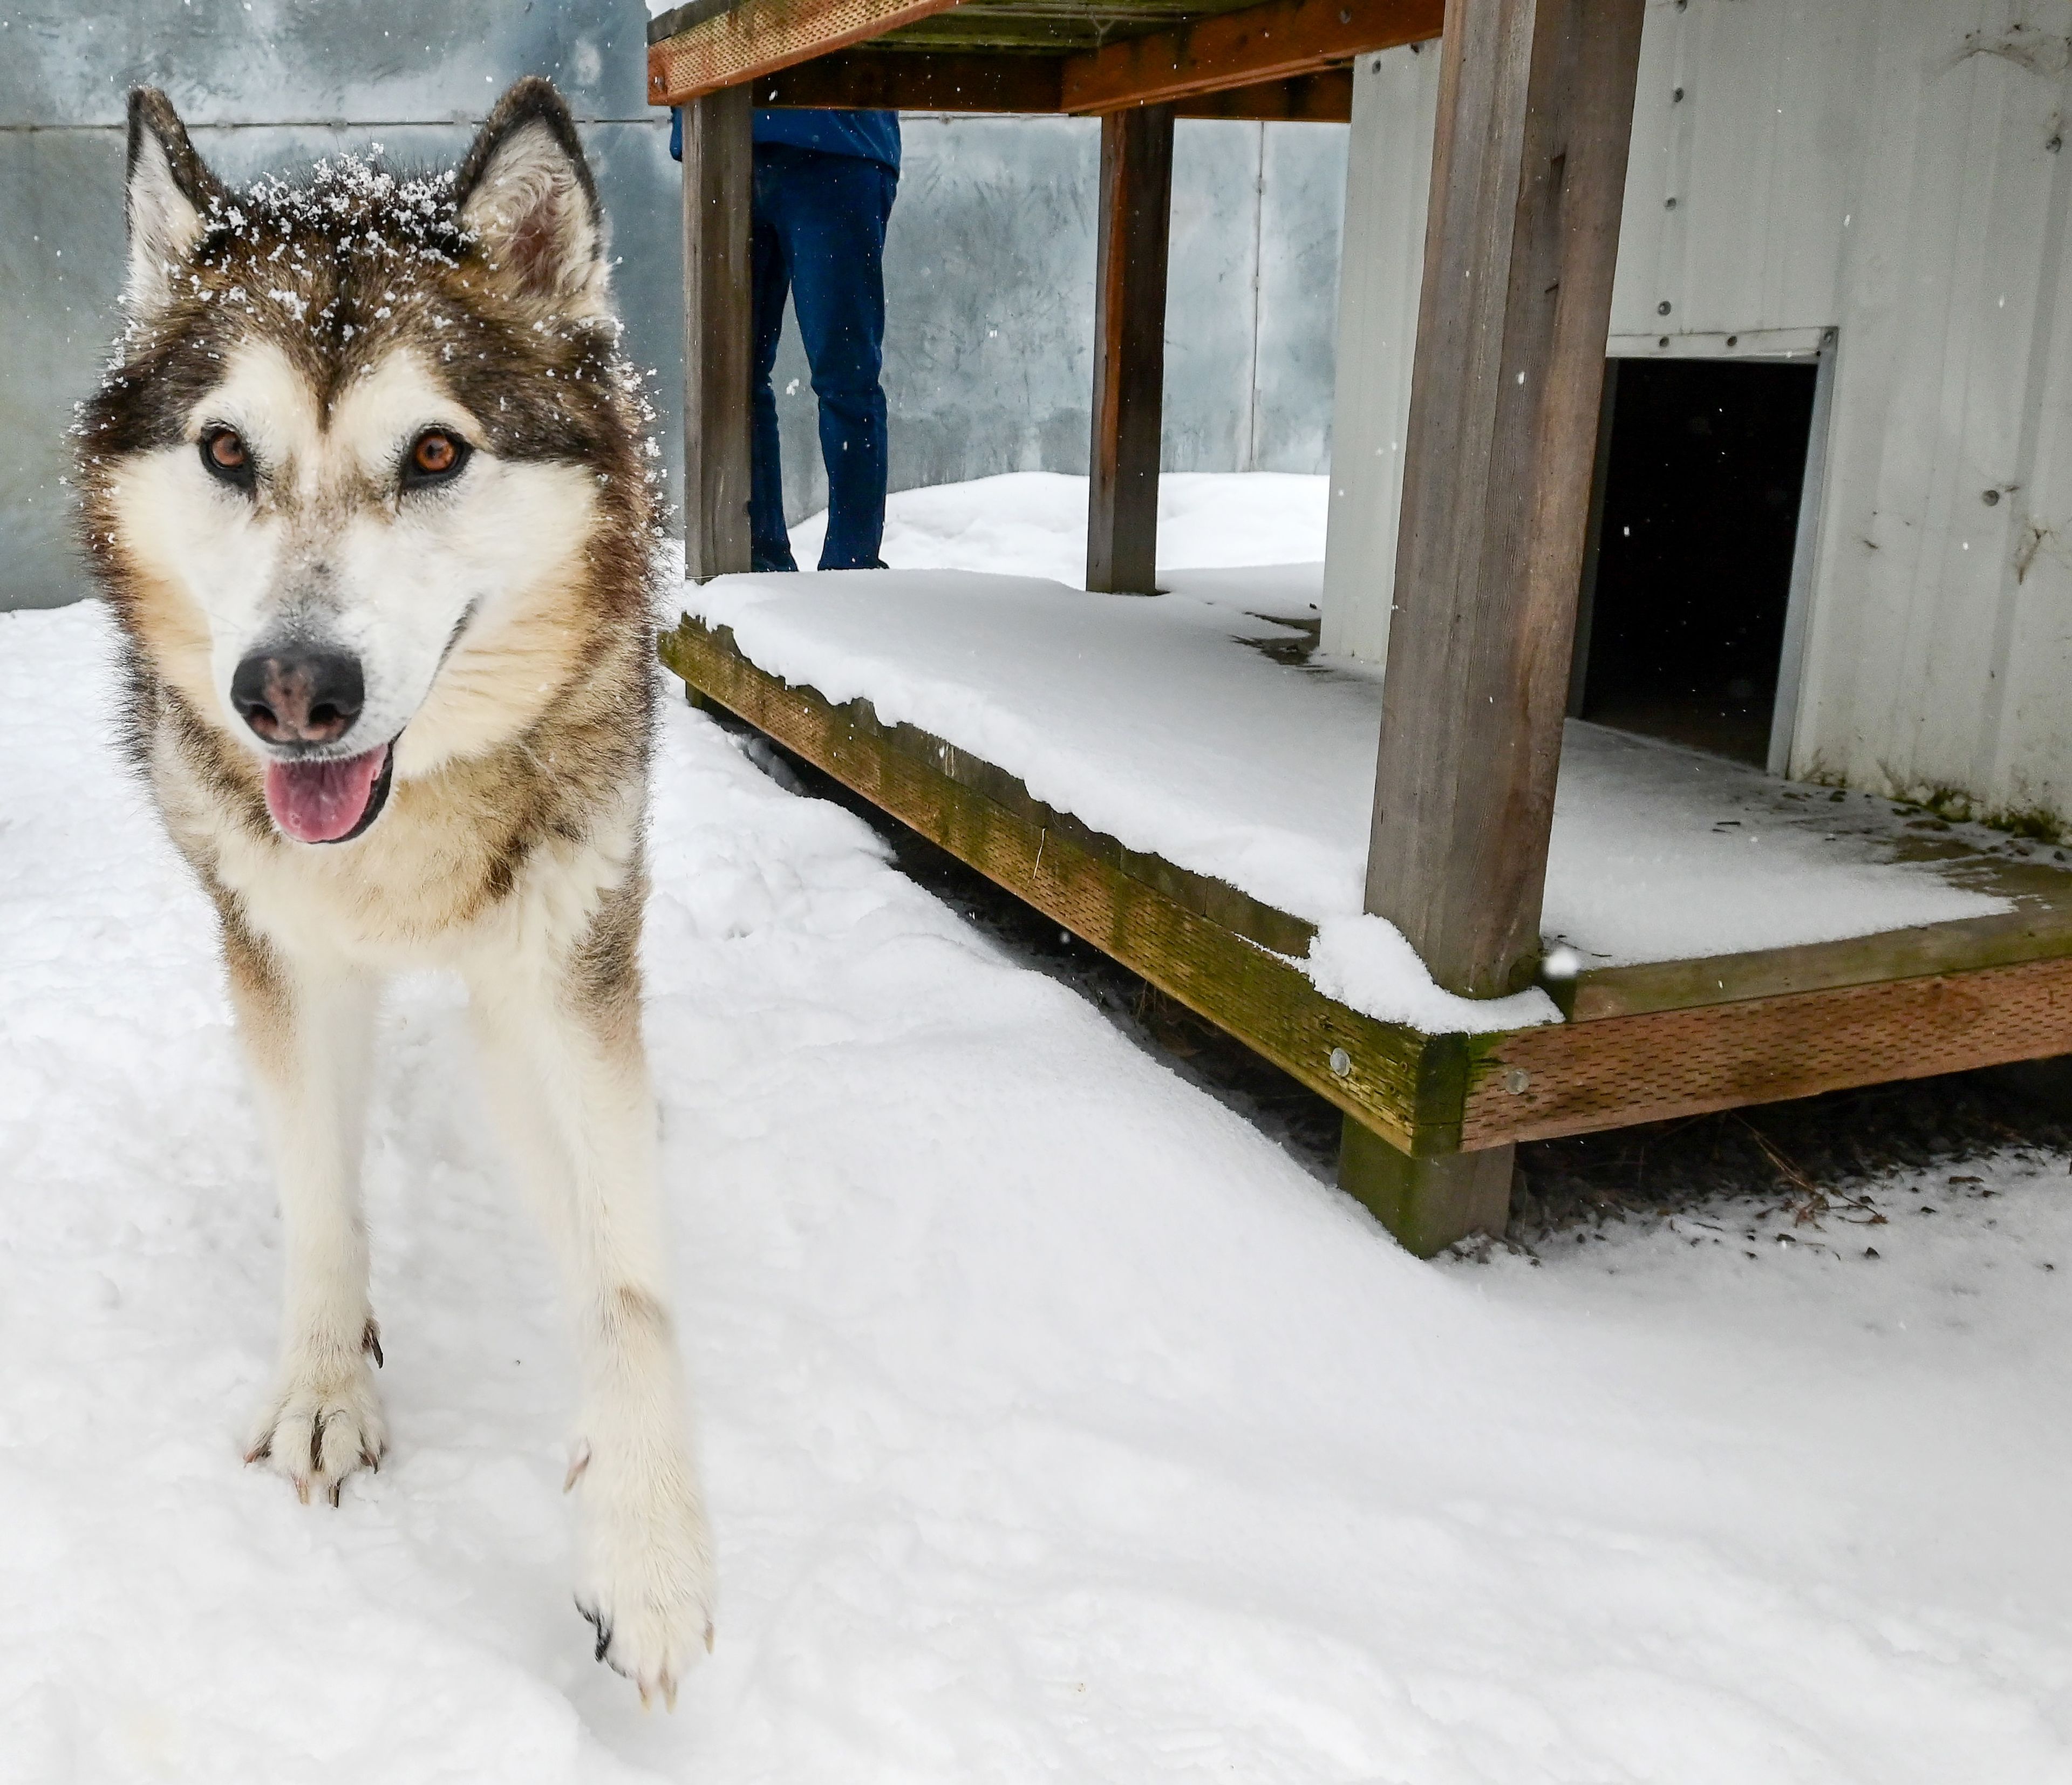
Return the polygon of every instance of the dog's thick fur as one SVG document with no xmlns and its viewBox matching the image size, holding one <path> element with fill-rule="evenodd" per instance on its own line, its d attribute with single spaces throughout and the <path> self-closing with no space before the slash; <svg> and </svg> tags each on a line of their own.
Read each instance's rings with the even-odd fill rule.
<svg viewBox="0 0 2072 1785">
<path fill-rule="evenodd" d="M 214 900 L 240 1035 L 277 1153 L 286 1266 L 281 1367 L 252 1429 L 248 1456 L 335 1504 L 345 1476 L 376 1466 L 386 1445 L 357 1180 L 379 983 L 395 970 L 435 964 L 462 974 L 500 1125 L 562 1261 L 582 1358 L 578 1607 L 595 1623 L 598 1657 L 668 1698 L 712 1627 L 713 1576 L 668 1307 L 638 980 L 645 782 L 652 722 L 652 520 L 638 389 L 617 353 L 602 216 L 572 120 L 549 83 L 526 80 L 504 97 L 457 172 L 409 179 L 350 157 L 234 192 L 209 172 L 162 94 L 132 94 L 129 155 L 129 331 L 80 426 L 83 537 L 127 646 L 130 742 L 175 841 Z M 360 831 L 335 843 L 296 841 L 269 807 L 270 775 L 339 751 L 269 742 L 231 693 L 240 664 L 285 640 L 356 660 L 365 684 L 350 748 L 391 745 Z M 405 458 L 430 429 L 461 442 L 465 463 L 434 487 L 411 486 Z M 210 441 L 230 430 L 247 460 L 241 487 L 211 469 Z"/>
</svg>

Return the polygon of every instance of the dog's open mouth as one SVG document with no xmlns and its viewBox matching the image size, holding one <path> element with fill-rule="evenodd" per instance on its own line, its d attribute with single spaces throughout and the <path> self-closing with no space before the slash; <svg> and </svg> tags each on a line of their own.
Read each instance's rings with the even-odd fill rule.
<svg viewBox="0 0 2072 1785">
<path fill-rule="evenodd" d="M 331 760 L 269 763 L 265 774 L 265 792 L 269 812 L 282 832 L 307 844 L 341 842 L 359 836 L 372 823 L 384 805 L 393 780 L 393 741 L 354 757 Z"/>
</svg>

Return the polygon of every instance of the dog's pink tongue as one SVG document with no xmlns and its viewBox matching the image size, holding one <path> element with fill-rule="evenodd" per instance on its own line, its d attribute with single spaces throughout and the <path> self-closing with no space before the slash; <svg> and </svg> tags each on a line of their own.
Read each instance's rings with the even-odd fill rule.
<svg viewBox="0 0 2072 1785">
<path fill-rule="evenodd" d="M 320 762 L 268 764 L 265 784 L 268 806 L 277 824 L 287 835 L 305 842 L 320 843 L 338 840 L 350 833 L 363 817 L 387 756 L 387 745 L 348 759 Z"/>
</svg>

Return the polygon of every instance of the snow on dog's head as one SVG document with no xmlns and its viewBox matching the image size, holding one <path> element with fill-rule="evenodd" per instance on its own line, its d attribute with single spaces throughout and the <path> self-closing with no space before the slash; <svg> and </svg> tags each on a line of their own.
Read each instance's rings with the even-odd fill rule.
<svg viewBox="0 0 2072 1785">
<path fill-rule="evenodd" d="M 507 93 L 456 171 L 412 175 L 351 154 L 327 158 L 298 181 L 273 176 L 233 191 L 205 167 L 164 96 L 146 88 L 131 95 L 127 206 L 130 246 L 124 342 L 79 426 L 86 543 L 125 624 L 164 684 L 264 771 L 268 804 L 283 833 L 306 841 L 343 841 L 372 823 L 389 785 L 508 740 L 542 712 L 585 649 L 584 614 L 643 598 L 649 500 L 638 383 L 617 352 L 602 212 L 571 118 L 550 84 L 528 79 Z"/>
</svg>

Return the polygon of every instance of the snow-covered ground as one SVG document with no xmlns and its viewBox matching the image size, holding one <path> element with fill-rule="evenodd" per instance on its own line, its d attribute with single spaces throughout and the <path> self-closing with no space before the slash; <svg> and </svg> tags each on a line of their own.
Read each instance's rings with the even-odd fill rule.
<svg viewBox="0 0 2072 1785">
<path fill-rule="evenodd" d="M 667 1717 L 594 1664 L 574 1608 L 561 1481 L 572 1376 L 536 1244 L 475 1100 L 455 990 L 436 981 L 400 986 L 389 1006 L 368 1182 L 393 1459 L 331 1511 L 238 1462 L 240 1425 L 271 1360 L 278 1236 L 252 1108 L 238 1077 L 206 912 L 114 759 L 104 617 L 92 607 L 0 616 L 0 1774 L 9 1784 L 490 1781 L 503 1785 L 1022 1780 L 1941 1785 L 2072 1779 L 2072 1184 L 2063 1162 L 2007 1159 L 1885 1194 L 1888 1224 L 1797 1232 L 1744 1211 L 1486 1265 L 1421 1265 L 1235 1116 L 1175 1078 L 1058 984 L 1017 966 L 892 868 L 865 826 L 767 779 L 716 726 L 672 704 L 657 788 L 648 1027 L 664 1105 L 666 1187 L 723 1577 L 718 1646 Z"/>
<path fill-rule="evenodd" d="M 1277 567 L 1270 611 L 1300 611 L 1319 599 L 1328 505 L 1328 477 L 1290 474 L 1167 473 L 1159 479 L 1160 572 L 1164 584 L 1198 594 L 1231 566 Z M 894 568 L 980 570 L 1053 580 L 1075 588 L 1083 588 L 1087 541 L 1087 478 L 1033 471 L 896 492 L 890 496 L 882 557 Z M 803 567 L 816 565 L 827 522 L 821 512 L 791 529 L 795 557 Z M 1256 586 L 1248 598 L 1259 607 Z"/>
</svg>

